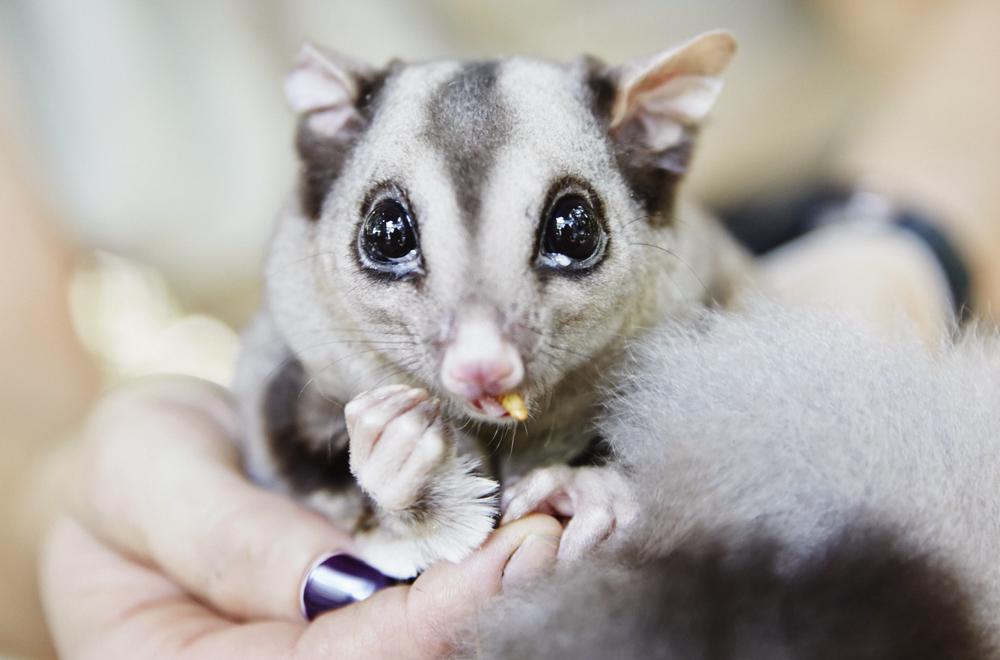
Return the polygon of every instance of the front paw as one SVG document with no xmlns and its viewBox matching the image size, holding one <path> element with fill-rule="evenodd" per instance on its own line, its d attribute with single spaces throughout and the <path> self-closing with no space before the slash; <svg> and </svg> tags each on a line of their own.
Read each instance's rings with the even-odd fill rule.
<svg viewBox="0 0 1000 660">
<path fill-rule="evenodd" d="M 451 434 L 442 421 L 438 410 L 425 391 L 404 386 L 388 386 L 359 396 L 345 407 L 345 418 L 349 435 L 350 468 L 361 487 L 378 506 L 377 524 L 360 532 L 355 539 L 356 546 L 366 561 L 388 575 L 407 579 L 438 560 L 461 561 L 484 541 L 494 527 L 497 483 L 478 474 L 478 462 L 472 457 L 459 455 Z"/>
<path fill-rule="evenodd" d="M 350 468 L 362 489 L 383 509 L 390 512 L 402 512 L 416 505 L 435 471 L 446 458 L 449 448 L 445 441 L 443 428 L 438 410 L 425 390 L 399 385 L 393 385 L 372 390 L 352 400 L 345 408 L 345 419 L 349 436 L 349 452 Z"/>
<path fill-rule="evenodd" d="M 621 531 L 634 521 L 638 514 L 637 499 L 624 475 L 614 467 L 590 467 L 574 468 L 563 465 L 535 469 L 503 492 L 503 523 L 510 522 L 533 512 L 541 512 L 569 519 L 560 542 L 559 559 L 577 559 L 620 536 Z"/>
</svg>

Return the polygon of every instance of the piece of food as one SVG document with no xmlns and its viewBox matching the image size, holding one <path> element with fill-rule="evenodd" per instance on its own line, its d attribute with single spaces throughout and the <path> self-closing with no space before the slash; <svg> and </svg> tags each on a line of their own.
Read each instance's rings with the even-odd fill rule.
<svg viewBox="0 0 1000 660">
<path fill-rule="evenodd" d="M 511 417 L 518 421 L 525 421 L 528 417 L 528 410 L 522 397 L 517 392 L 510 392 L 499 397 L 498 400 L 501 405 Z"/>
</svg>

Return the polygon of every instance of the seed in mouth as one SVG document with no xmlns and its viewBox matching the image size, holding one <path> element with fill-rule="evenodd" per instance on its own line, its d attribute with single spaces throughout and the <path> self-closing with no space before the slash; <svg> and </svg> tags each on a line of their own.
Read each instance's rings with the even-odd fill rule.
<svg viewBox="0 0 1000 660">
<path fill-rule="evenodd" d="M 510 392 L 499 397 L 498 398 L 499 403 L 510 416 L 516 420 L 522 422 L 528 419 L 528 411 L 521 395 L 516 392 Z"/>
</svg>

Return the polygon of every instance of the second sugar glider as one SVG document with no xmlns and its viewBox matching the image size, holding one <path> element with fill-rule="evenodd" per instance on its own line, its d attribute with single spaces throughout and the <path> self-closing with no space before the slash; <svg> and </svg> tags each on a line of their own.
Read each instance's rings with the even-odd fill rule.
<svg viewBox="0 0 1000 660">
<path fill-rule="evenodd" d="M 355 535 L 358 555 L 390 576 L 410 577 L 437 560 L 460 560 L 485 540 L 501 514 L 508 520 L 541 510 L 568 520 L 559 551 L 562 558 L 578 557 L 603 542 L 637 515 L 635 496 L 595 430 L 610 367 L 623 358 L 627 342 L 665 318 L 675 318 L 727 300 L 746 275 L 746 257 L 713 221 L 677 195 L 698 130 L 723 86 L 719 77 L 735 51 L 734 39 L 726 32 L 712 32 L 654 56 L 611 68 L 588 56 L 567 64 L 517 58 L 472 62 L 391 63 L 379 70 L 314 46 L 306 46 L 286 82 L 287 100 L 300 117 L 295 141 L 302 168 L 297 190 L 281 213 L 266 264 L 264 306 L 246 332 L 234 388 L 241 403 L 247 428 L 243 446 L 248 473 L 259 482 L 297 497 Z M 498 402 L 505 393 L 523 398 L 529 418 L 519 423 Z"/>
</svg>

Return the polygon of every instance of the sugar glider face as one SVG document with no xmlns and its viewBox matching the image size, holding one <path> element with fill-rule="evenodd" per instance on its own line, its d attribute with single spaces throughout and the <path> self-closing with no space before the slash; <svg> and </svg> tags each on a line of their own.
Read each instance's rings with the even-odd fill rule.
<svg viewBox="0 0 1000 660">
<path fill-rule="evenodd" d="M 722 87 L 718 77 L 735 49 L 727 33 L 710 33 L 674 50 L 611 69 L 587 57 L 568 65 L 520 58 L 478 62 L 392 63 L 380 71 L 308 45 L 285 86 L 291 106 L 302 115 L 297 141 L 303 168 L 299 199 L 302 217 L 312 224 L 321 285 L 341 317 L 346 316 L 369 338 L 392 336 L 415 342 L 408 355 L 386 354 L 385 358 L 469 416 L 496 420 L 506 416 L 496 396 L 516 390 L 534 408 L 573 370 L 619 339 L 650 299 L 650 284 L 681 264 L 668 258 L 680 230 L 672 224 L 673 189 L 686 167 L 696 129 Z"/>
</svg>

